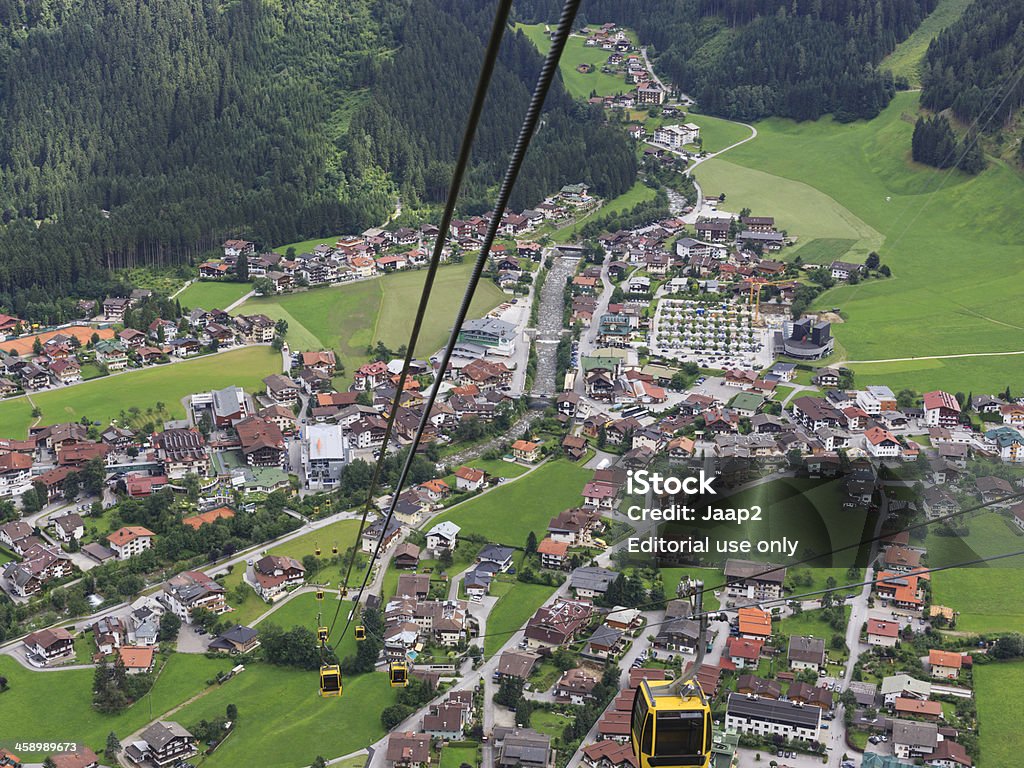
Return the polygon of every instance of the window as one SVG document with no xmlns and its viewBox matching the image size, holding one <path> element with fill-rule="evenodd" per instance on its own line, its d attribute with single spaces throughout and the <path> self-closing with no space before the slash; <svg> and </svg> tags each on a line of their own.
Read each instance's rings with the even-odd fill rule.
<svg viewBox="0 0 1024 768">
<path fill-rule="evenodd" d="M 658 712 L 655 754 L 662 755 L 693 755 L 702 753 L 705 725 L 703 711 Z"/>
<path fill-rule="evenodd" d="M 635 691 L 631 728 L 633 741 L 640 745 L 640 751 L 646 754 L 651 754 L 652 732 L 649 715 L 649 708 L 644 695 L 642 686 Z"/>
</svg>

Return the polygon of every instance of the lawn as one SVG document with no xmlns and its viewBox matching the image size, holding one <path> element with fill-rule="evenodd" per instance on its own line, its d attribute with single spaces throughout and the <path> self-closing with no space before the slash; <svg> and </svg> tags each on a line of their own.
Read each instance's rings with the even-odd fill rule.
<svg viewBox="0 0 1024 768">
<path fill-rule="evenodd" d="M 531 728 L 548 735 L 554 740 L 561 740 L 564 729 L 574 718 L 561 713 L 544 710 L 536 710 L 531 713 Z"/>
<path fill-rule="evenodd" d="M 304 593 L 284 603 L 276 610 L 261 620 L 260 624 L 275 624 L 285 629 L 290 629 L 295 626 L 302 626 L 314 631 L 317 626 L 330 627 L 337 609 L 338 617 L 330 642 L 332 646 L 337 642 L 353 602 L 348 600 L 342 601 L 339 607 L 336 593 L 327 592 L 322 606 L 318 606 L 314 593 Z M 340 660 L 356 653 L 356 641 L 351 625 L 349 631 L 335 652 Z M 321 614 L 322 622 L 317 624 L 317 613 Z"/>
<path fill-rule="evenodd" d="M 557 230 L 550 235 L 555 242 L 563 243 L 574 240 L 579 229 L 593 218 L 599 218 L 631 209 L 638 203 L 653 200 L 656 195 L 656 190 L 649 187 L 641 181 L 637 180 L 631 188 L 621 195 L 606 202 L 600 207 L 580 219 Z"/>
<path fill-rule="evenodd" d="M 98 752 L 102 752 L 108 735 L 112 730 L 123 738 L 156 717 L 203 690 L 206 680 L 215 676 L 218 671 L 228 671 L 233 663 L 228 659 L 208 659 L 202 655 L 176 654 L 171 656 L 150 694 L 116 717 L 93 711 L 91 704 L 92 670 L 70 670 L 50 673 L 29 671 L 7 656 L 0 656 L 0 674 L 8 678 L 10 690 L 2 694 L 4 737 L 27 741 L 80 741 Z M 19 751 L 21 758 L 42 759 L 43 754 Z M 46 717 L 39 717 L 40 706 L 45 706 Z"/>
<path fill-rule="evenodd" d="M 418 303 L 425 275 L 424 271 L 406 271 L 336 287 L 320 288 L 287 295 L 249 299 L 238 311 L 242 313 L 263 313 L 274 319 L 285 319 L 288 323 L 287 341 L 295 349 L 327 348 L 337 351 L 349 375 L 368 359 L 366 348 L 380 341 L 393 350 L 406 343 L 412 326 L 414 310 Z M 422 356 L 432 355 L 445 343 L 472 266 L 467 260 L 464 264 L 448 265 L 438 271 L 430 304 L 421 333 L 418 354 Z M 482 281 L 474 296 L 469 317 L 480 317 L 507 298 L 491 281 Z"/>
<path fill-rule="evenodd" d="M 283 544 L 274 547 L 268 550 L 269 554 L 292 557 L 300 561 L 306 555 L 314 554 L 314 549 L 318 543 L 321 548 L 323 557 L 330 557 L 332 545 L 336 543 L 342 553 L 355 543 L 355 537 L 359 529 L 359 520 L 348 519 L 337 521 L 317 530 L 305 534 Z"/>
<path fill-rule="evenodd" d="M 164 403 L 171 418 L 184 418 L 185 412 L 180 400 L 191 393 L 238 385 L 249 391 L 262 390 L 262 378 L 280 369 L 280 355 L 266 347 L 250 347 L 168 365 L 148 368 L 56 390 L 48 391 L 33 395 L 33 401 L 42 411 L 41 425 L 80 420 L 83 416 L 105 424 L 134 406 L 144 411 L 159 402 Z M 0 437 L 23 439 L 32 420 L 31 407 L 24 397 L 0 402 Z"/>
<path fill-rule="evenodd" d="M 971 632 L 1002 632 L 1009 631 L 1024 632 L 1024 604 L 1019 597 L 1024 591 L 1024 557 L 1001 560 L 1001 564 L 1011 563 L 1016 567 L 988 567 L 952 569 L 932 574 L 933 603 L 946 605 L 960 612 L 956 629 Z"/>
<path fill-rule="evenodd" d="M 1015 391 L 1020 389 L 1020 380 L 1024 367 L 1024 356 L 1018 355 L 934 359 L 914 359 L 895 362 L 856 364 L 848 366 L 854 371 L 857 387 L 871 384 L 886 384 L 895 391 L 906 388 L 921 392 L 933 389 L 941 389 L 953 392 L 998 392 L 1010 385 Z"/>
<path fill-rule="evenodd" d="M 838 631 L 832 628 L 830 624 L 822 618 L 822 610 L 813 610 L 811 611 L 803 611 L 800 615 L 783 618 L 778 618 L 773 621 L 773 631 L 786 636 L 814 636 L 818 638 L 824 638 L 826 643 L 826 651 L 830 657 L 834 658 L 845 653 L 831 647 L 830 640 L 833 635 L 837 634 L 845 636 L 845 628 Z M 844 606 L 844 614 L 847 620 L 852 610 L 850 606 Z"/>
<path fill-rule="evenodd" d="M 974 678 L 979 724 L 981 759 L 978 764 L 982 768 L 1001 768 L 1019 763 L 1020 743 L 1020 724 L 1024 715 L 1024 662 L 978 665 L 974 671 Z"/>
<path fill-rule="evenodd" d="M 346 754 L 369 745 L 385 734 L 378 713 L 395 702 L 396 694 L 388 685 L 386 675 L 378 673 L 345 679 L 343 697 L 324 699 L 317 696 L 317 672 L 252 663 L 243 673 L 223 687 L 196 701 L 174 716 L 186 728 L 202 719 L 210 719 L 222 715 L 228 704 L 235 704 L 239 712 L 236 732 L 203 764 L 205 768 L 248 765 L 270 765 L 282 768 L 297 768 L 308 766 L 318 754 L 327 757 Z"/>
<path fill-rule="evenodd" d="M 943 30 L 959 19 L 971 0 L 939 0 L 937 7 L 908 38 L 899 44 L 894 51 L 881 62 L 880 68 L 891 70 L 895 76 L 904 76 L 913 87 L 920 87 L 920 66 L 930 42 Z"/>
<path fill-rule="evenodd" d="M 929 527 L 925 545 L 928 551 L 928 564 L 933 567 L 954 564 L 978 558 L 1024 550 L 1024 535 L 1005 517 L 996 512 L 981 512 L 977 516 L 967 515 L 965 519 L 969 527 L 969 533 L 964 537 L 938 536 L 936 526 Z M 993 567 L 1005 567 L 1006 563 L 997 563 Z"/>
<path fill-rule="evenodd" d="M 664 568 L 660 569 L 665 594 L 668 599 L 674 599 L 677 595 L 677 589 L 680 582 L 684 577 L 701 578 L 704 582 L 705 589 L 711 590 L 703 594 L 703 609 L 708 610 L 717 610 L 720 606 L 720 602 L 714 593 L 725 581 L 724 573 L 720 569 L 691 567 L 687 568 Z"/>
<path fill-rule="evenodd" d="M 737 212 L 746 207 L 751 209 L 754 215 L 774 215 L 777 227 L 798 238 L 798 247 L 781 251 L 783 258 L 795 257 L 802 242 L 814 247 L 812 255 L 823 252 L 821 246 L 814 244 L 821 239 L 842 240 L 849 243 L 863 261 L 869 251 L 879 249 L 883 238 L 879 233 L 832 198 L 803 181 L 783 178 L 733 162 L 734 155 L 749 146 L 758 146 L 761 142 L 760 134 L 757 139 L 730 152 L 722 157 L 705 162 L 696 168 L 694 173 L 706 196 L 717 196 L 724 192 L 727 200 L 718 209 Z M 809 256 L 801 256 L 805 262 L 815 263 Z"/>
<path fill-rule="evenodd" d="M 775 215 L 782 226 L 803 240 L 819 238 L 856 239 L 849 261 L 876 247 L 893 272 L 892 279 L 866 281 L 829 290 L 818 301 L 817 307 L 841 306 L 845 321 L 832 329 L 851 361 L 977 352 L 1001 352 L 1020 349 L 1020 332 L 1024 325 L 1024 304 L 1014 300 L 1024 266 L 1018 257 L 1024 222 L 1016 213 L 1024 206 L 1024 187 L 1016 170 L 997 162 L 975 177 L 923 167 L 909 160 L 910 140 L 918 109 L 917 93 L 902 93 L 875 120 L 841 125 L 829 119 L 801 123 L 775 118 L 758 123 L 759 138 L 699 167 L 696 173 L 707 192 L 726 191 L 728 208 L 751 207 L 755 214 Z M 915 388 L 923 391 L 937 384 L 923 371 Z M 964 370 L 945 378 L 953 384 L 963 379 Z M 987 360 L 973 362 L 978 369 L 988 366 Z"/>
<path fill-rule="evenodd" d="M 553 594 L 556 588 L 537 584 L 499 582 L 492 585 L 491 594 L 507 589 L 494 606 L 487 618 L 485 644 L 484 648 L 486 656 L 490 657 L 500 649 L 516 631 L 523 627 L 540 606 Z"/>
<path fill-rule="evenodd" d="M 548 462 L 525 477 L 458 505 L 432 521 L 432 525 L 449 520 L 462 527 L 464 533 L 476 533 L 495 543 L 522 546 L 532 529 L 540 540 L 546 535 L 547 526 L 553 516 L 582 502 L 581 490 L 593 473 L 562 459 Z"/>
<path fill-rule="evenodd" d="M 601 68 L 612 53 L 599 47 L 589 47 L 584 44 L 585 38 L 574 35 L 567 42 L 559 63 L 560 72 L 567 91 L 576 99 L 588 99 L 595 91 L 598 96 L 613 95 L 631 90 L 631 86 L 626 83 L 623 74 L 613 75 L 601 72 Z M 516 29 L 523 32 L 534 44 L 542 54 L 546 54 L 550 48 L 550 39 L 545 33 L 545 24 L 517 24 Z M 591 73 L 582 73 L 576 70 L 580 64 L 590 64 L 595 66 L 595 71 Z"/>
<path fill-rule="evenodd" d="M 854 578 L 848 577 L 846 568 L 823 568 L 803 566 L 787 569 L 786 588 L 790 590 L 792 594 L 803 594 L 815 592 L 829 588 L 827 582 L 830 577 L 834 579 L 837 587 L 863 580 L 863 570 L 859 570 L 858 575 Z M 861 592 L 861 587 L 855 587 L 843 590 L 836 590 L 840 594 L 857 594 Z M 806 583 L 806 576 L 810 576 L 810 584 Z M 808 599 L 820 599 L 819 595 Z"/>
<path fill-rule="evenodd" d="M 473 766 L 478 766 L 480 763 L 478 746 L 474 745 L 470 746 L 455 746 L 449 745 L 442 748 L 440 756 L 440 768 L 459 768 L 463 763 Z"/>
<path fill-rule="evenodd" d="M 252 283 L 223 282 L 215 281 L 195 281 L 176 298 L 185 309 L 203 308 L 209 311 L 215 309 L 223 309 L 239 299 L 253 289 Z"/>
<path fill-rule="evenodd" d="M 684 122 L 691 122 L 699 126 L 701 130 L 702 149 L 709 153 L 717 152 L 742 140 L 751 135 L 750 129 L 739 123 L 693 112 L 689 112 L 686 117 Z M 676 120 L 676 118 L 664 118 L 666 124 Z"/>
<path fill-rule="evenodd" d="M 804 243 L 792 256 L 799 255 L 805 264 L 829 264 L 833 261 L 842 259 L 858 241 L 850 238 L 815 238 Z"/>
</svg>

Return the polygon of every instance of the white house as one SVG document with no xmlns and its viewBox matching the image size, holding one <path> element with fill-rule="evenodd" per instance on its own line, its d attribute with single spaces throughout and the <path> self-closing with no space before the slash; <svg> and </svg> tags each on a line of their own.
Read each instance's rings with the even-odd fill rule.
<svg viewBox="0 0 1024 768">
<path fill-rule="evenodd" d="M 434 526 L 426 535 L 426 543 L 427 549 L 435 551 L 444 550 L 453 551 L 456 547 L 458 535 L 461 529 L 459 526 L 449 521 L 444 521 Z"/>
</svg>

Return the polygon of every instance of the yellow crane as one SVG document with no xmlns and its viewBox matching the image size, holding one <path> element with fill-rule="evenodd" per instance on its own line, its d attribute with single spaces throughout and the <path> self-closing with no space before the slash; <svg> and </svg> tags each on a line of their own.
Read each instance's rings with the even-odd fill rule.
<svg viewBox="0 0 1024 768">
<path fill-rule="evenodd" d="M 749 304 L 753 306 L 754 310 L 754 323 L 760 323 L 760 314 L 759 310 L 761 293 L 761 289 L 769 286 L 792 285 L 796 282 L 795 280 L 773 281 L 755 281 L 751 278 L 748 283 Z"/>
</svg>

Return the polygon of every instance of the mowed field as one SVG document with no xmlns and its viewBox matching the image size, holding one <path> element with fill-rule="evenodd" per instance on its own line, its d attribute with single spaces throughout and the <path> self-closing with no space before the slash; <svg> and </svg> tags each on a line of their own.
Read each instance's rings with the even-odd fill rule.
<svg viewBox="0 0 1024 768">
<path fill-rule="evenodd" d="M 346 754 L 367 746 L 385 735 L 379 717 L 381 711 L 395 702 L 398 696 L 382 672 L 344 679 L 342 697 L 325 699 L 318 696 L 317 672 L 252 663 L 237 677 L 176 713 L 174 719 L 186 727 L 202 720 L 222 716 L 228 704 L 235 704 L 238 710 L 238 723 L 235 731 L 214 754 L 203 762 L 204 768 L 216 768 L 255 765 L 299 768 L 308 767 L 318 754 L 328 758 Z"/>
<path fill-rule="evenodd" d="M 393 350 L 407 342 L 425 276 L 425 271 L 406 271 L 340 286 L 272 297 L 259 297 L 248 300 L 237 311 L 241 313 L 263 313 L 276 320 L 283 318 L 288 322 L 287 340 L 293 349 L 334 349 L 340 356 L 348 376 L 367 359 L 366 348 L 381 341 Z M 472 267 L 467 263 L 443 266 L 438 271 L 417 350 L 419 356 L 428 356 L 436 352 L 446 341 Z M 471 306 L 469 318 L 480 317 L 507 298 L 492 282 L 484 280 L 479 284 Z"/>
<path fill-rule="evenodd" d="M 534 531 L 539 539 L 544 538 L 550 519 L 564 510 L 582 504 L 581 492 L 585 484 L 592 476 L 591 472 L 566 460 L 560 459 L 551 461 L 527 475 L 487 493 L 456 506 L 451 511 L 431 520 L 431 526 L 446 520 L 459 524 L 464 533 L 474 533 L 484 536 L 489 542 L 522 547 L 530 531 Z"/>
<path fill-rule="evenodd" d="M 187 287 L 177 298 L 183 308 L 191 309 L 200 308 L 210 311 L 214 309 L 223 309 L 230 305 L 252 290 L 253 286 L 249 283 L 220 282 L 212 281 L 196 281 Z"/>
<path fill-rule="evenodd" d="M 106 424 L 123 410 L 138 407 L 144 411 L 162 401 L 173 418 L 184 418 L 185 412 L 180 400 L 191 393 L 237 385 L 251 392 L 263 389 L 262 378 L 280 370 L 280 355 L 264 345 L 235 350 L 191 360 L 119 374 L 78 385 L 34 394 L 31 399 L 42 411 L 41 425 L 80 420 L 84 417 Z M 33 419 L 31 406 L 25 397 L 0 402 L 0 437 L 23 439 Z"/>
<path fill-rule="evenodd" d="M 1024 662 L 978 665 L 974 670 L 974 683 L 977 700 L 981 753 L 979 768 L 1003 768 L 1018 764 L 1021 743 L 1020 724 L 1024 716 L 1024 698 L 1021 694 L 1024 689 Z"/>
<path fill-rule="evenodd" d="M 8 656 L 0 656 L 0 674 L 8 679 L 9 690 L 3 694 L 3 738 L 24 741 L 72 741 L 84 743 L 98 753 L 102 753 L 108 733 L 114 731 L 122 739 L 151 720 L 150 695 L 152 698 L 152 717 L 157 717 L 205 689 L 205 681 L 214 677 L 218 672 L 230 670 L 234 663 L 228 659 L 209 659 L 202 655 L 176 654 L 171 656 L 156 682 L 150 694 L 119 715 L 105 715 L 95 711 L 91 704 L 93 673 L 92 669 L 51 672 L 29 671 Z M 42 761 L 44 754 L 18 751 L 21 758 Z M 39 717 L 41 706 L 45 706 L 46 717 Z"/>
<path fill-rule="evenodd" d="M 1002 560 L 990 567 L 952 569 L 932 574 L 932 586 L 933 602 L 945 605 L 960 612 L 956 629 L 960 631 L 984 633 L 991 632 L 1024 632 L 1024 605 L 1020 598 L 1024 591 L 1024 556 Z"/>
<path fill-rule="evenodd" d="M 506 643 L 515 632 L 522 628 L 536 611 L 555 591 L 554 587 L 537 584 L 515 583 L 508 592 L 502 595 L 492 609 L 487 620 L 484 650 L 487 657 L 491 656 Z M 499 590 L 492 589 L 491 595 Z M 501 584 L 499 589 L 509 585 Z"/>
<path fill-rule="evenodd" d="M 695 173 L 707 192 L 726 191 L 729 211 L 748 206 L 757 214 L 775 215 L 782 226 L 805 241 L 820 238 L 857 239 L 850 258 L 875 247 L 894 272 L 890 280 L 873 280 L 830 290 L 820 298 L 818 307 L 841 306 L 846 322 L 832 328 L 850 360 L 874 360 L 921 355 L 1020 350 L 1024 319 L 1024 305 L 1015 299 L 1024 268 L 1020 243 L 1024 232 L 1024 221 L 1018 214 L 1024 204 L 1024 184 L 1018 171 L 996 162 L 976 177 L 919 166 L 909 159 L 910 141 L 917 110 L 917 93 L 900 93 L 876 120 L 843 125 L 826 118 L 810 124 L 772 118 L 758 124 L 759 138 L 699 167 Z M 783 252 L 788 258 L 800 252 L 795 249 Z"/>
<path fill-rule="evenodd" d="M 939 0 L 935 9 L 907 39 L 900 43 L 892 53 L 881 62 L 880 68 L 891 70 L 895 76 L 906 77 L 911 86 L 918 87 L 920 83 L 920 69 L 923 58 L 931 41 L 944 29 L 959 19 L 971 0 Z"/>
<path fill-rule="evenodd" d="M 856 363 L 849 366 L 855 373 L 857 385 L 886 384 L 896 391 L 905 388 L 918 390 L 929 389 L 941 389 L 953 392 L 959 391 L 981 393 L 1004 391 L 1008 386 L 1015 392 L 1021 388 L 1020 378 L 1024 370 L 1024 355 L 1009 355 L 993 356 L 988 355 L 979 357 L 932 359 L 913 359 L 882 363 Z"/>
<path fill-rule="evenodd" d="M 625 82 L 624 76 L 601 73 L 601 68 L 607 61 L 612 52 L 598 47 L 585 46 L 583 37 L 573 35 L 568 40 L 559 63 L 559 67 L 566 89 L 576 99 L 588 99 L 594 91 L 599 96 L 608 96 L 629 91 L 632 87 Z M 526 25 L 518 23 L 515 28 L 522 31 L 536 46 L 542 54 L 546 54 L 551 46 L 550 39 L 545 33 L 545 24 Z M 595 71 L 591 73 L 579 73 L 576 68 L 583 63 L 595 66 Z"/>
</svg>

